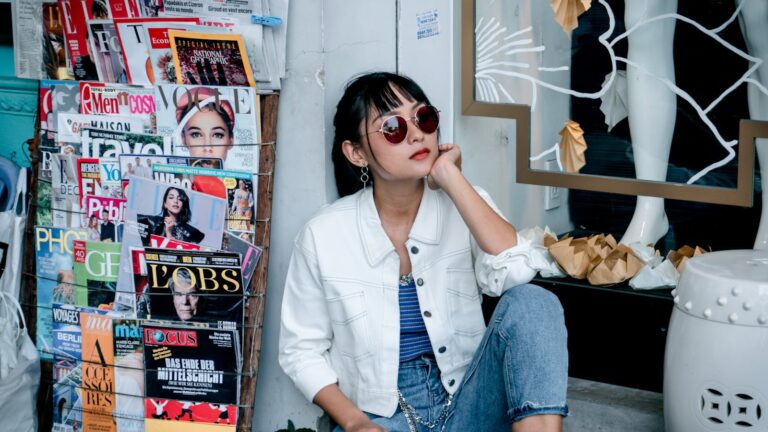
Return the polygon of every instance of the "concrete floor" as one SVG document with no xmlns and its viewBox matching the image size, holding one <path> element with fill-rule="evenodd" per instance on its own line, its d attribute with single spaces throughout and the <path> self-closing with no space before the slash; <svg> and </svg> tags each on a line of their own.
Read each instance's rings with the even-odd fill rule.
<svg viewBox="0 0 768 432">
<path fill-rule="evenodd" d="M 571 414 L 564 420 L 564 432 L 664 432 L 663 403 L 662 394 L 590 381 L 570 377 L 568 391 L 568 403 Z"/>
</svg>

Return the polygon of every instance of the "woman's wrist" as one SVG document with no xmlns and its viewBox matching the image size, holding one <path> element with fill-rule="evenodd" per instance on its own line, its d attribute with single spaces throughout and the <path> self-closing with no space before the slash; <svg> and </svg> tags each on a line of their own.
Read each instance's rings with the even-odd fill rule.
<svg viewBox="0 0 768 432">
<path fill-rule="evenodd" d="M 356 408 L 356 412 L 350 413 L 350 418 L 339 421 L 339 425 L 345 430 L 352 430 L 356 427 L 369 423 L 372 420 L 360 410 Z"/>
</svg>

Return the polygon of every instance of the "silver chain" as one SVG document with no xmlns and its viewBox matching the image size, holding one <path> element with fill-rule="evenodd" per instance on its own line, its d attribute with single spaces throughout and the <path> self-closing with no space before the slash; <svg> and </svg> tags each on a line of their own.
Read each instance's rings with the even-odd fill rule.
<svg viewBox="0 0 768 432">
<path fill-rule="evenodd" d="M 416 425 L 417 423 L 425 427 L 430 431 L 440 424 L 447 416 L 449 409 L 452 404 L 453 394 L 448 395 L 439 415 L 433 422 L 426 422 L 411 405 L 407 403 L 399 389 L 397 391 L 399 405 L 406 419 L 410 432 L 418 432 Z M 440 427 L 440 432 L 445 432 L 445 423 Z"/>
</svg>

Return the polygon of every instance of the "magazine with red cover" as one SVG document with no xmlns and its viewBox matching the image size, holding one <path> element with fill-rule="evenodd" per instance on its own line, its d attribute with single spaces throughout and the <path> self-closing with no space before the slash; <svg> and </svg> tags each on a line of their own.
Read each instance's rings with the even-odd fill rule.
<svg viewBox="0 0 768 432">
<path fill-rule="evenodd" d="M 127 18 L 134 18 L 139 16 L 137 6 L 134 0 L 109 0 L 109 4 L 112 18 L 114 19 Z"/>
<path fill-rule="evenodd" d="M 237 405 L 204 403 L 164 399 L 146 398 L 145 403 L 145 427 L 144 432 L 235 432 L 237 425 Z"/>
<path fill-rule="evenodd" d="M 194 32 L 180 32 L 169 30 L 168 35 L 172 52 L 176 75 L 176 82 L 191 85 L 246 86 L 254 87 L 255 83 L 242 36 L 235 34 L 218 34 Z"/>
<path fill-rule="evenodd" d="M 154 77 L 150 79 L 152 75 L 152 66 L 149 56 L 149 51 L 146 40 L 146 32 L 143 25 L 150 23 L 169 25 L 180 22 L 184 23 L 199 24 L 199 19 L 192 17 L 179 17 L 177 18 L 129 18 L 115 19 L 114 21 L 121 49 L 129 83 L 134 84 L 148 85 L 154 83 Z"/>
<path fill-rule="evenodd" d="M 87 15 L 84 9 L 83 4 L 80 0 L 58 0 L 59 9 L 64 21 L 64 33 L 70 60 L 74 75 L 75 80 L 98 80 L 98 73 L 96 67 L 88 52 L 88 43 Z"/>
</svg>

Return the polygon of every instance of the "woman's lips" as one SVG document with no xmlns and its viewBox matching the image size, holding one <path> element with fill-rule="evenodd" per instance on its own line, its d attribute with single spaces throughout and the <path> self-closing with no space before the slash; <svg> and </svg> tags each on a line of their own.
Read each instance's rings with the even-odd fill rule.
<svg viewBox="0 0 768 432">
<path fill-rule="evenodd" d="M 415 160 L 422 160 L 426 158 L 429 154 L 431 150 L 426 149 L 422 149 L 414 153 L 410 158 L 410 159 Z"/>
</svg>

